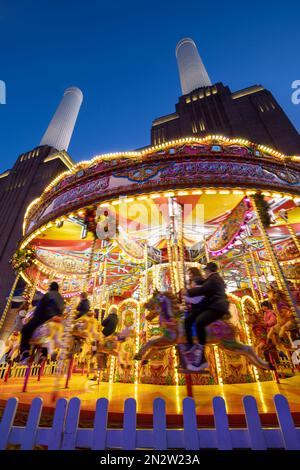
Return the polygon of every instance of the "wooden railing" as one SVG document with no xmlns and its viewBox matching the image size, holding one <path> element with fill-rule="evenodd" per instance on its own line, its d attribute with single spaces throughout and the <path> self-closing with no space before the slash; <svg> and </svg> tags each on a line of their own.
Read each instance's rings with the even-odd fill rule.
<svg viewBox="0 0 300 470">
<path fill-rule="evenodd" d="M 10 367 L 9 363 L 3 362 L 5 363 L 0 363 L 0 379 L 4 379 L 7 373 L 9 374 L 9 378 L 25 377 L 27 366 L 25 365 L 20 365 L 16 363 L 11 366 Z M 50 375 L 55 375 L 57 368 L 57 362 L 51 362 L 43 366 L 43 375 L 47 376 Z M 30 376 L 38 376 L 42 365 L 33 363 L 30 372 Z"/>
<path fill-rule="evenodd" d="M 9 399 L 4 410 L 0 427 L 0 450 L 19 445 L 21 450 L 28 450 L 40 446 L 53 450 L 91 449 L 95 450 L 112 449 L 153 449 L 157 450 L 178 449 L 194 450 L 205 449 L 218 449 L 222 450 L 241 449 L 251 449 L 255 450 L 274 449 L 300 450 L 300 429 L 295 427 L 287 399 L 280 394 L 273 397 L 279 425 L 275 428 L 263 428 L 261 422 L 255 398 L 251 396 L 244 396 L 243 403 L 247 427 L 230 429 L 224 400 L 221 396 L 213 398 L 213 407 L 215 427 L 207 429 L 197 428 L 197 420 L 195 404 L 193 398 L 184 398 L 183 403 L 183 429 L 167 429 L 166 405 L 164 399 L 158 398 L 153 401 L 153 429 L 137 429 L 137 422 L 136 401 L 130 397 L 125 401 L 123 423 L 123 427 L 119 429 L 109 429 L 108 424 L 108 400 L 104 398 L 97 399 L 93 429 L 78 428 L 81 403 L 79 398 L 74 397 L 69 402 L 64 398 L 59 399 L 56 405 L 52 427 L 39 427 L 43 404 L 42 398 L 33 398 L 25 427 L 14 426 L 14 420 L 18 406 L 18 401 L 15 397 Z"/>
</svg>

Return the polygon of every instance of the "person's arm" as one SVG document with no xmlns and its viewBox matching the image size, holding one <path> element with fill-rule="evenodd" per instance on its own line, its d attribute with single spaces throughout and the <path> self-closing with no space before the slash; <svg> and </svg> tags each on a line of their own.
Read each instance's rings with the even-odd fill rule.
<svg viewBox="0 0 300 470">
<path fill-rule="evenodd" d="M 90 304 L 89 301 L 86 301 L 82 300 L 77 307 L 77 311 L 82 314 L 84 314 L 88 312 L 90 308 Z"/>
<path fill-rule="evenodd" d="M 213 295 L 215 292 L 215 284 L 213 280 L 214 279 L 208 278 L 206 282 L 201 286 L 195 287 L 187 290 L 188 296 L 192 297 L 201 296 L 209 297 Z"/>
<path fill-rule="evenodd" d="M 192 304 L 196 304 L 200 303 L 203 299 L 205 297 L 201 296 L 191 297 L 186 296 L 184 297 L 186 302 L 187 303 Z"/>
<path fill-rule="evenodd" d="M 76 318 L 77 319 L 81 318 L 86 312 L 87 314 L 87 310 L 85 308 L 84 302 L 81 300 L 76 309 L 77 313 Z"/>
</svg>

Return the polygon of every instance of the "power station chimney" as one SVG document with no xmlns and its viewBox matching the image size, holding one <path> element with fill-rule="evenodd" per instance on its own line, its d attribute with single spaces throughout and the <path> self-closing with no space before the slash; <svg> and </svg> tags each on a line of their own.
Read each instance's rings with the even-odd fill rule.
<svg viewBox="0 0 300 470">
<path fill-rule="evenodd" d="M 195 42 L 190 38 L 183 38 L 178 43 L 176 47 L 176 55 L 179 72 L 182 91 L 183 95 L 187 94 L 198 88 L 202 87 L 211 86 L 212 84 L 202 61 L 200 57 Z"/>
<path fill-rule="evenodd" d="M 76 87 L 71 87 L 65 90 L 64 95 L 48 127 L 39 145 L 47 145 L 55 148 L 60 151 L 63 150 L 67 150 L 70 142 L 76 121 L 83 99 L 83 95 L 80 89 Z"/>
</svg>

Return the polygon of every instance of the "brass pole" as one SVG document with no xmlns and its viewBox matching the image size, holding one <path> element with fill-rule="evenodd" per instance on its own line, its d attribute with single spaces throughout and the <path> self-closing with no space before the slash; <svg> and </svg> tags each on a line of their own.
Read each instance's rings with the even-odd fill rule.
<svg viewBox="0 0 300 470">
<path fill-rule="evenodd" d="M 5 319 L 10 309 L 12 301 L 13 296 L 17 285 L 20 278 L 21 273 L 18 273 L 16 277 L 10 292 L 6 305 L 0 320 L 0 330 L 2 329 Z"/>
<path fill-rule="evenodd" d="M 257 207 L 255 199 L 251 196 L 251 201 L 257 217 L 258 223 L 261 233 L 265 249 L 272 264 L 277 284 L 279 288 L 283 291 L 287 298 L 288 303 L 291 309 L 295 316 L 299 328 L 299 313 L 296 305 L 288 287 L 283 270 L 278 260 L 277 256 L 266 229 L 263 224 L 260 212 Z"/>
</svg>

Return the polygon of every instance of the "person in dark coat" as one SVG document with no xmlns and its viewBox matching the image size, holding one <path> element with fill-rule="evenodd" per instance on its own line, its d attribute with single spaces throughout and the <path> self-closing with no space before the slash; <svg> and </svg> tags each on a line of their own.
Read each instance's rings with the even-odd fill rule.
<svg viewBox="0 0 300 470">
<path fill-rule="evenodd" d="M 194 363 L 188 364 L 188 369 L 194 371 L 200 370 L 204 368 L 208 367 L 204 354 L 204 347 L 206 343 L 206 336 L 205 327 L 217 320 L 225 316 L 230 315 L 229 308 L 229 304 L 225 290 L 225 284 L 218 272 L 218 268 L 217 264 L 210 261 L 204 269 L 206 279 L 201 286 L 194 287 L 187 290 L 187 295 L 191 297 L 201 296 L 205 297 L 200 306 L 201 311 L 196 319 L 196 327 L 199 344 L 199 348 L 197 352 L 196 358 Z"/>
<path fill-rule="evenodd" d="M 94 311 L 94 318 L 99 321 L 99 318 L 100 312 L 99 308 L 95 308 Z"/>
<path fill-rule="evenodd" d="M 118 317 L 117 312 L 114 308 L 112 311 L 101 323 L 103 327 L 102 334 L 107 337 L 108 336 L 112 335 L 116 330 L 118 323 Z"/>
<path fill-rule="evenodd" d="M 31 319 L 22 329 L 21 334 L 21 338 L 20 351 L 22 363 L 26 363 L 29 357 L 30 344 L 29 343 L 35 329 L 50 319 L 58 322 L 62 321 L 63 312 L 65 307 L 63 298 L 59 292 L 59 287 L 56 282 L 52 282 L 47 293 L 42 298 L 39 302 L 35 310 Z"/>
<path fill-rule="evenodd" d="M 80 295 L 80 301 L 76 309 L 77 313 L 78 312 L 75 318 L 76 320 L 80 318 L 84 315 L 89 312 L 90 308 L 90 303 L 88 299 L 88 295 L 86 292 L 82 292 Z"/>
</svg>

